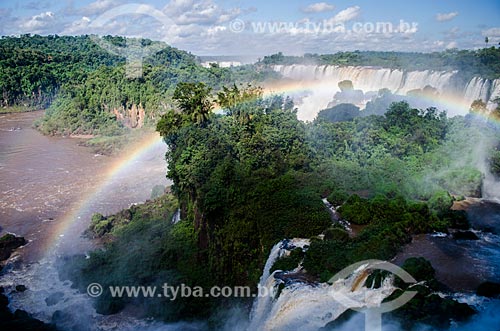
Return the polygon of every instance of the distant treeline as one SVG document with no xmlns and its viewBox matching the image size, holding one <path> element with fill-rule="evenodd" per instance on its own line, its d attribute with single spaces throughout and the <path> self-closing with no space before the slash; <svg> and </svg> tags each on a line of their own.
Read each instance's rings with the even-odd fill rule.
<svg viewBox="0 0 500 331">
<path fill-rule="evenodd" d="M 411 70 L 438 70 L 442 71 L 455 70 L 461 71 L 464 75 L 469 77 L 476 76 L 492 79 L 500 78 L 500 48 L 491 47 L 477 50 L 464 50 L 452 49 L 441 52 L 424 53 L 412 52 L 389 52 L 367 51 L 340 52 L 333 54 L 306 54 L 303 56 L 286 56 L 280 52 L 269 56 L 265 56 L 260 62 L 267 65 L 284 64 L 282 65 L 299 64 L 336 65 L 343 66 L 376 66 L 388 68 Z"/>
<path fill-rule="evenodd" d="M 214 65 L 209 68 L 202 67 L 195 56 L 187 52 L 176 49 L 164 43 L 143 39 L 129 39 L 122 37 L 104 36 L 104 40 L 119 48 L 126 46 L 128 41 L 139 42 L 145 46 L 153 46 L 160 51 L 144 60 L 142 78 L 128 79 L 125 74 L 125 58 L 108 52 L 92 40 L 93 36 L 56 36 L 23 35 L 19 37 L 0 37 L 0 107 L 20 106 L 33 109 L 50 107 L 39 127 L 43 132 L 51 134 L 65 134 L 76 133 L 113 135 L 120 132 L 120 123 L 115 123 L 112 109 L 129 110 L 132 106 L 139 107 L 144 110 L 148 119 L 169 108 L 172 93 L 179 82 L 202 81 L 216 90 L 224 84 L 228 85 L 236 81 L 261 81 L 267 73 L 257 72 L 249 67 L 243 67 L 232 70 Z"/>
<path fill-rule="evenodd" d="M 9 106 L 22 103 L 28 105 L 34 105 L 43 106 L 49 104 L 52 99 L 61 87 L 78 84 L 85 80 L 91 72 L 102 66 L 116 66 L 125 64 L 125 58 L 110 53 L 92 41 L 91 37 L 86 35 L 77 37 L 52 35 L 48 36 L 30 35 L 23 35 L 19 37 L 1 37 L 0 42 L 0 89 L 2 93 L 2 106 Z M 168 65 L 177 67 L 182 63 L 195 65 L 195 57 L 185 52 L 172 48 L 165 44 L 163 50 L 159 52 L 149 61 L 150 65 Z M 126 43 L 126 38 L 106 36 L 102 38 L 119 47 Z M 153 43 L 148 40 L 142 40 L 143 43 Z"/>
</svg>

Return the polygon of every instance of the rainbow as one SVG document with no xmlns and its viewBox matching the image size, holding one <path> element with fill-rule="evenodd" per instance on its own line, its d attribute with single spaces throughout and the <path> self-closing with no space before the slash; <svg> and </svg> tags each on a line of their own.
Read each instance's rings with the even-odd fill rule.
<svg viewBox="0 0 500 331">
<path fill-rule="evenodd" d="M 471 104 L 459 96 L 448 94 L 440 94 L 432 95 L 427 95 L 410 96 L 416 98 L 426 102 L 435 107 L 440 111 L 446 111 L 450 117 L 451 114 L 464 116 L 468 114 L 470 109 Z M 295 95 L 300 94 L 304 94 L 316 89 L 324 88 L 325 83 L 320 81 L 303 82 L 297 81 L 281 81 L 267 85 L 264 89 L 264 95 L 267 96 L 279 94 L 290 94 Z M 487 113 L 476 114 L 485 120 L 500 126 L 500 119 L 489 117 Z M 400 96 L 405 97 L 405 95 L 397 94 Z"/>
<path fill-rule="evenodd" d="M 106 172 L 100 184 L 95 188 L 85 192 L 79 200 L 73 205 L 69 209 L 62 217 L 58 223 L 51 236 L 46 242 L 44 249 L 45 255 L 50 252 L 54 253 L 65 234 L 67 234 L 83 215 L 92 213 L 92 206 L 95 205 L 99 198 L 106 194 L 112 183 L 116 182 L 116 177 L 125 172 L 138 160 L 153 149 L 163 144 L 163 140 L 158 133 L 150 133 L 126 149 L 126 155 L 116 161 Z"/>
<path fill-rule="evenodd" d="M 64 215 L 53 233 L 51 239 L 47 241 L 46 252 L 53 251 L 57 248 L 62 237 L 67 233 L 83 214 L 89 214 L 98 198 L 104 195 L 111 184 L 119 174 L 125 171 L 137 160 L 152 149 L 164 143 L 158 133 L 148 135 L 132 146 L 126 156 L 116 161 L 112 167 L 110 167 L 101 183 L 96 189 L 86 192 L 78 202 L 71 206 L 69 211 Z M 293 82 L 282 82 L 268 86 L 264 88 L 264 95 L 269 96 L 279 94 L 290 94 L 305 93 L 319 87 L 324 86 L 321 82 L 306 83 Z M 449 110 L 447 108 L 457 110 L 462 114 L 467 114 L 470 106 L 466 104 L 464 100 L 457 97 L 440 95 L 436 96 L 418 96 L 434 105 L 435 103 L 438 108 L 445 106 L 446 108 L 441 110 Z M 500 127 L 500 120 L 491 118 L 486 114 L 480 114 L 480 116 L 493 122 Z M 219 108 L 214 111 L 220 111 Z"/>
</svg>

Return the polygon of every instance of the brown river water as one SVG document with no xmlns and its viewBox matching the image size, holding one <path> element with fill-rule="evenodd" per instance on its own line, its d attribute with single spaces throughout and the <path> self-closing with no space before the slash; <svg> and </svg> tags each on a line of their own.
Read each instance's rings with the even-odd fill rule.
<svg viewBox="0 0 500 331">
<path fill-rule="evenodd" d="M 36 112 L 0 115 L 0 229 L 2 233 L 10 232 L 24 237 L 30 242 L 21 251 L 25 262 L 37 261 L 53 243 L 57 236 L 73 236 L 68 239 L 77 250 L 82 248 L 74 243 L 79 240 L 80 234 L 88 225 L 93 212 L 109 214 L 128 207 L 133 203 L 143 202 L 150 197 L 152 187 L 156 185 L 168 185 L 165 175 L 166 171 L 166 163 L 164 157 L 166 146 L 159 142 L 131 162 L 120 173 L 109 173 L 117 165 L 125 163 L 130 154 L 136 150 L 126 148 L 116 156 L 105 156 L 93 153 L 91 149 L 81 145 L 81 139 L 44 136 L 33 128 L 33 122 L 44 114 L 41 110 Z M 62 227 L 67 233 L 58 234 Z"/>
</svg>

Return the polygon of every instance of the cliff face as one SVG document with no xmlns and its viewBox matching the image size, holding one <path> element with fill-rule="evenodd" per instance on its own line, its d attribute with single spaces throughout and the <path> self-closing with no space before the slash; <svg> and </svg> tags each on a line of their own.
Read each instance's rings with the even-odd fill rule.
<svg viewBox="0 0 500 331">
<path fill-rule="evenodd" d="M 126 127 L 133 128 L 140 128 L 144 126 L 145 115 L 145 111 L 142 104 L 137 105 L 133 104 L 130 108 L 126 109 L 123 106 L 119 108 L 115 108 L 111 111 L 116 117 L 117 120 L 123 123 Z"/>
</svg>

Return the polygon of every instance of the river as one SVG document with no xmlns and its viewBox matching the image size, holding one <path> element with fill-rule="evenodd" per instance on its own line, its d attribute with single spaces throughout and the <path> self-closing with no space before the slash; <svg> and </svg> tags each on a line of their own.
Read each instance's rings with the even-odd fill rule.
<svg viewBox="0 0 500 331">
<path fill-rule="evenodd" d="M 56 311 L 71 317 L 62 328 L 71 329 L 85 325 L 85 330 L 98 329 L 97 325 L 107 324 L 110 320 L 96 314 L 88 297 L 72 288 L 70 283 L 59 280 L 56 262 L 62 256 L 82 253 L 95 247 L 92 242 L 82 236 L 82 232 L 87 228 L 93 213 L 112 214 L 135 203 L 140 203 L 150 198 L 154 185 L 167 186 L 165 154 L 166 146 L 156 134 L 148 134 L 127 146 L 116 156 L 95 155 L 90 148 L 82 146 L 83 139 L 44 136 L 33 128 L 33 122 L 44 114 L 41 110 L 36 112 L 0 115 L 0 229 L 3 234 L 9 232 L 26 238 L 29 243 L 15 252 L 2 272 L 0 286 L 5 288 L 11 301 L 11 309 L 24 309 L 34 317 L 50 323 Z M 61 296 L 59 302 L 49 305 L 46 300 L 55 293 Z M 14 290 L 15 285 L 27 285 L 27 290 L 21 293 Z M 80 316 L 84 321 L 75 321 L 74 316 Z M 121 321 L 127 324 L 127 318 L 122 316 Z"/>
<path fill-rule="evenodd" d="M 116 212 L 135 203 L 144 201 L 150 197 L 152 187 L 156 185 L 167 185 L 166 172 L 166 164 L 164 158 L 166 147 L 160 142 L 136 159 L 125 169 L 119 173 L 110 173 L 110 169 L 116 168 L 118 163 L 126 163 L 128 156 L 132 151 L 126 148 L 116 156 L 105 156 L 93 153 L 91 149 L 81 146 L 81 139 L 44 136 L 33 128 L 33 122 L 43 115 L 42 110 L 37 112 L 0 115 L 0 229 L 2 233 L 9 232 L 25 237 L 30 243 L 21 251 L 26 262 L 34 262 L 41 258 L 48 246 L 53 244 L 54 236 L 68 234 L 56 233 L 61 227 L 78 230 L 82 230 L 86 227 L 93 212 L 108 214 Z M 71 212 L 77 220 L 70 217 Z M 81 208 L 87 202 L 86 209 Z M 91 196 L 94 201 L 87 201 Z M 73 223 L 67 225 L 61 222 Z M 101 189 L 106 185 L 106 190 Z"/>
</svg>

